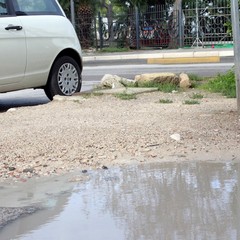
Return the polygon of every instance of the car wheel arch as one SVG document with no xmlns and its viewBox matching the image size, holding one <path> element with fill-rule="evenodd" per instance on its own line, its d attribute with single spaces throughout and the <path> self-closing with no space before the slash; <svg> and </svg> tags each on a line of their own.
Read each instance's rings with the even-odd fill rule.
<svg viewBox="0 0 240 240">
<path fill-rule="evenodd" d="M 83 68 L 82 60 L 78 53 L 74 49 L 68 48 L 63 50 L 58 54 L 54 60 L 51 65 L 51 68 L 49 72 L 47 83 L 49 82 L 52 74 L 52 70 L 55 62 L 60 58 L 65 56 L 72 57 L 79 65 L 81 72 Z"/>
</svg>

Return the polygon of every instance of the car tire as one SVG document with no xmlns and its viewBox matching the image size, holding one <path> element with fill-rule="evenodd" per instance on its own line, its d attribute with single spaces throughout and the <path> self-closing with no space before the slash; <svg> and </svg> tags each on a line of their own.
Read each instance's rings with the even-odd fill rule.
<svg viewBox="0 0 240 240">
<path fill-rule="evenodd" d="M 54 63 L 51 70 L 48 82 L 45 88 L 44 89 L 45 93 L 50 100 L 53 100 L 53 97 L 56 95 L 70 96 L 77 92 L 81 90 L 82 81 L 81 76 L 81 71 L 79 66 L 76 61 L 72 58 L 68 56 L 65 56 L 58 58 Z"/>
</svg>

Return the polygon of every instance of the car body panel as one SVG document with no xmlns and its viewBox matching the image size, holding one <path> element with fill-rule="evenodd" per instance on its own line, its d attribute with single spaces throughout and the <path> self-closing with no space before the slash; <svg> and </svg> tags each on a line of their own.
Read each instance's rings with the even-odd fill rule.
<svg viewBox="0 0 240 240">
<path fill-rule="evenodd" d="M 5 28 L 11 25 L 17 26 L 21 26 L 20 19 L 13 17 L 2 17 L 0 20 L 0 85 L 12 85 L 19 82 L 23 81 L 26 65 L 26 44 L 25 33 L 23 29 L 19 31 L 15 30 L 5 30 Z"/>
<path fill-rule="evenodd" d="M 0 93 L 28 88 L 44 88 L 47 84 L 50 72 L 54 62 L 63 52 L 70 53 L 74 52 L 74 57 L 78 56 L 76 60 L 80 65 L 82 64 L 81 55 L 81 47 L 75 31 L 71 23 L 66 17 L 56 0 L 55 4 L 57 9 L 55 12 L 40 12 L 42 11 L 36 12 L 24 13 L 24 10 L 29 10 L 31 6 L 26 4 L 25 0 L 18 0 L 18 3 L 22 3 L 22 6 L 16 5 L 16 1 L 7 0 L 8 6 L 16 6 L 16 16 L 12 8 L 10 16 L 4 16 L 0 15 Z M 4 29 L 11 24 L 12 25 L 21 26 L 22 30 L 6 30 Z M 41 0 L 48 5 L 51 0 Z M 33 0 L 31 0 L 33 5 L 40 3 Z M 79 69 L 83 69 L 81 65 Z"/>
<path fill-rule="evenodd" d="M 23 25 L 24 30 L 26 35 L 27 55 L 27 62 L 25 74 L 24 85 L 26 88 L 31 78 L 35 81 L 31 83 L 33 87 L 37 87 L 42 86 L 46 84 L 48 78 L 48 74 L 50 70 L 52 65 L 59 53 L 65 49 L 72 49 L 77 52 L 80 52 L 81 50 L 79 42 L 75 40 L 77 37 L 74 29 L 68 19 L 62 16 L 21 16 L 20 19 Z"/>
</svg>

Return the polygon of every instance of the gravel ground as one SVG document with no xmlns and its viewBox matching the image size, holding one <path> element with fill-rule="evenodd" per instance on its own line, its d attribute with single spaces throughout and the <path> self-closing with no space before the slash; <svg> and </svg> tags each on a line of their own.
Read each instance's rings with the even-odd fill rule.
<svg viewBox="0 0 240 240">
<path fill-rule="evenodd" d="M 11 222 L 19 218 L 19 217 L 23 217 L 34 213 L 39 210 L 41 209 L 38 207 L 30 206 L 32 207 L 22 207 L 4 208 L 0 207 L 0 230 L 6 225 Z"/>
<path fill-rule="evenodd" d="M 55 100 L 47 104 L 31 107 L 23 107 L 15 109 L 11 109 L 6 112 L 1 112 L 0 125 L 0 181 L 5 182 L 10 180 L 23 182 L 34 176 L 45 176 L 64 173 L 78 169 L 83 170 L 93 168 L 109 167 L 116 165 L 152 161 L 171 161 L 208 160 L 240 160 L 240 123 L 237 113 L 236 99 L 228 99 L 217 94 L 203 93 L 204 97 L 198 105 L 187 105 L 182 102 L 191 97 L 195 90 L 190 90 L 186 92 L 169 94 L 158 92 L 138 94 L 136 100 L 121 100 L 112 95 L 92 96 L 87 98 L 80 94 L 70 101 L 59 101 Z M 160 99 L 171 99 L 174 103 L 166 104 L 158 103 Z"/>
</svg>

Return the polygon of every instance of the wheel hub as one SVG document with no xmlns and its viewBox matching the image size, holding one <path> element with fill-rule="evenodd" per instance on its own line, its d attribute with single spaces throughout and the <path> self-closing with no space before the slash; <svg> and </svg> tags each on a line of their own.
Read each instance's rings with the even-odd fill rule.
<svg viewBox="0 0 240 240">
<path fill-rule="evenodd" d="M 76 90 L 78 86 L 79 78 L 78 73 L 76 69 L 73 64 L 69 63 L 64 63 L 59 70 L 58 75 L 58 84 L 60 89 L 64 95 L 71 95 L 76 92 Z"/>
</svg>

